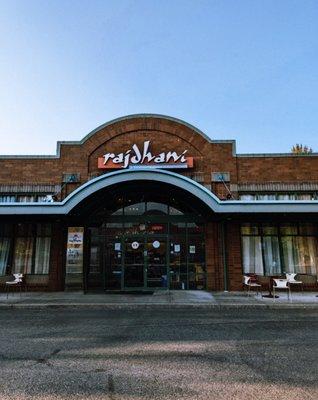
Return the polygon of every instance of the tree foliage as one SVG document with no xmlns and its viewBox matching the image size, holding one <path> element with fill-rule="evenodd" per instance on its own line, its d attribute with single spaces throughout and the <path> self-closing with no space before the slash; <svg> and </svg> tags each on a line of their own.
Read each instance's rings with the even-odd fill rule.
<svg viewBox="0 0 318 400">
<path fill-rule="evenodd" d="M 312 148 L 307 146 L 308 145 L 298 144 L 297 144 L 292 147 L 291 152 L 294 154 L 309 154 L 313 152 Z"/>
</svg>

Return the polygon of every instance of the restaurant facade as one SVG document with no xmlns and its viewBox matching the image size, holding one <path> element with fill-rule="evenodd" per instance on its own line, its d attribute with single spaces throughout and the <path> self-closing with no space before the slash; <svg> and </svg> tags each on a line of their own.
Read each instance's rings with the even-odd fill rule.
<svg viewBox="0 0 318 400">
<path fill-rule="evenodd" d="M 172 117 L 150 114 L 137 114 L 116 119 L 100 126 L 79 141 L 58 142 L 56 156 L 0 156 L 0 282 L 4 282 L 14 273 L 25 273 L 28 285 L 37 289 L 55 291 L 79 288 L 90 291 L 208 290 L 241 290 L 243 273 L 271 276 L 291 272 L 317 276 L 318 244 L 317 239 L 318 205 L 318 154 L 297 155 L 293 154 L 237 154 L 234 140 L 214 140 L 192 125 Z"/>
</svg>

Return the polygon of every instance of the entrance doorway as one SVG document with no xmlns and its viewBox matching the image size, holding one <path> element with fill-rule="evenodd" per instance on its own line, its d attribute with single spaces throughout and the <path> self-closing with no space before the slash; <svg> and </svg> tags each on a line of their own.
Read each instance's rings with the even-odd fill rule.
<svg viewBox="0 0 318 400">
<path fill-rule="evenodd" d="M 182 222 L 180 223 L 168 223 L 168 232 L 163 234 L 154 234 L 146 228 L 143 234 L 127 234 L 120 228 L 118 233 L 109 237 L 106 223 L 103 228 L 91 228 L 87 231 L 90 236 L 90 258 L 87 273 L 87 289 L 119 290 L 174 289 L 205 289 L 206 281 L 204 225 L 192 222 Z M 180 232 L 173 232 L 178 228 Z"/>
<path fill-rule="evenodd" d="M 138 288 L 167 288 L 167 238 L 155 237 L 139 237 L 131 236 L 125 238 L 123 242 L 123 289 Z"/>
<path fill-rule="evenodd" d="M 184 199 L 180 200 L 171 193 L 159 192 L 149 190 L 145 195 L 143 187 L 140 192 L 134 188 L 129 196 L 125 193 L 119 193 L 112 200 L 112 208 L 104 208 L 95 214 L 95 219 L 90 227 L 86 229 L 86 237 L 88 238 L 89 256 L 84 266 L 85 274 L 85 290 L 91 289 L 126 291 L 132 290 L 199 289 L 206 289 L 205 238 L 205 220 L 202 215 L 191 207 L 192 203 Z"/>
</svg>

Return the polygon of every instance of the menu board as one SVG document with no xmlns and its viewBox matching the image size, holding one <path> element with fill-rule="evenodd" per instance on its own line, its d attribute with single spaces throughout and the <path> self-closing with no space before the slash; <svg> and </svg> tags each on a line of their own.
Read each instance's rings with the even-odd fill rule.
<svg viewBox="0 0 318 400">
<path fill-rule="evenodd" d="M 68 230 L 67 246 L 66 265 L 66 274 L 81 274 L 83 271 L 83 249 L 84 227 L 69 227 Z"/>
</svg>

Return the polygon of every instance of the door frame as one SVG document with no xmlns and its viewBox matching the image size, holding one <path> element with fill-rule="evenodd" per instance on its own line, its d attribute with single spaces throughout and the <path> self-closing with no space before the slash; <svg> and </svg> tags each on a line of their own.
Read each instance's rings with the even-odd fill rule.
<svg viewBox="0 0 318 400">
<path fill-rule="evenodd" d="M 106 263 L 108 239 L 110 237 L 107 233 L 107 229 L 106 225 L 102 225 L 98 220 L 91 223 L 87 223 L 85 229 L 86 233 L 85 236 L 88 240 L 88 232 L 90 227 L 100 228 L 101 230 L 99 235 L 102 239 L 100 245 L 100 258 L 101 284 L 100 289 L 108 292 L 109 291 L 150 290 L 169 290 L 171 286 L 170 261 L 170 248 L 171 238 L 170 223 L 177 222 L 181 222 L 187 224 L 192 222 L 206 225 L 206 222 L 201 219 L 203 218 L 192 218 L 181 216 L 176 216 L 169 218 L 147 216 L 147 218 L 129 218 L 129 219 L 114 217 L 108 219 L 105 223 L 112 223 L 114 222 L 123 224 L 126 222 L 155 223 L 168 223 L 168 229 L 166 233 L 132 233 L 128 234 L 123 231 L 117 241 L 121 243 L 121 260 L 118 266 L 120 265 L 121 271 L 120 287 L 112 289 L 108 287 L 107 288 L 106 275 L 107 261 Z M 166 242 L 166 257 L 167 279 L 167 287 L 147 287 L 148 257 L 147 258 L 144 263 L 144 285 L 141 287 L 130 288 L 125 288 L 124 283 L 124 242 L 127 237 L 143 239 L 144 244 L 151 238 L 164 238 Z M 88 273 L 90 254 L 89 243 L 88 241 L 87 246 L 88 257 L 84 257 L 84 287 L 86 291 L 91 289 L 88 286 Z M 188 245 L 188 230 L 185 231 L 186 242 Z M 206 238 L 206 237 L 205 227 L 203 233 L 204 243 Z M 187 270 L 188 272 L 188 254 L 186 257 Z M 207 281 L 207 275 L 205 271 L 205 286 Z M 205 255 L 205 267 L 206 265 L 206 253 Z M 186 250 L 188 253 L 188 249 L 186 246 Z"/>
<path fill-rule="evenodd" d="M 146 233 L 144 234 L 124 234 L 121 238 L 122 257 L 122 262 L 121 266 L 122 270 L 121 283 L 121 291 L 136 290 L 168 290 L 170 286 L 169 273 L 169 233 L 161 234 L 150 234 Z M 150 237 L 156 239 L 160 239 L 166 243 L 166 252 L 165 261 L 167 272 L 167 287 L 148 287 L 147 282 L 148 267 L 149 263 L 148 252 L 147 247 L 146 249 Z M 144 264 L 143 269 L 143 286 L 135 287 L 125 287 L 125 252 L 126 250 L 125 245 L 128 238 L 132 240 L 134 239 L 142 241 L 144 246 L 143 255 Z"/>
</svg>

